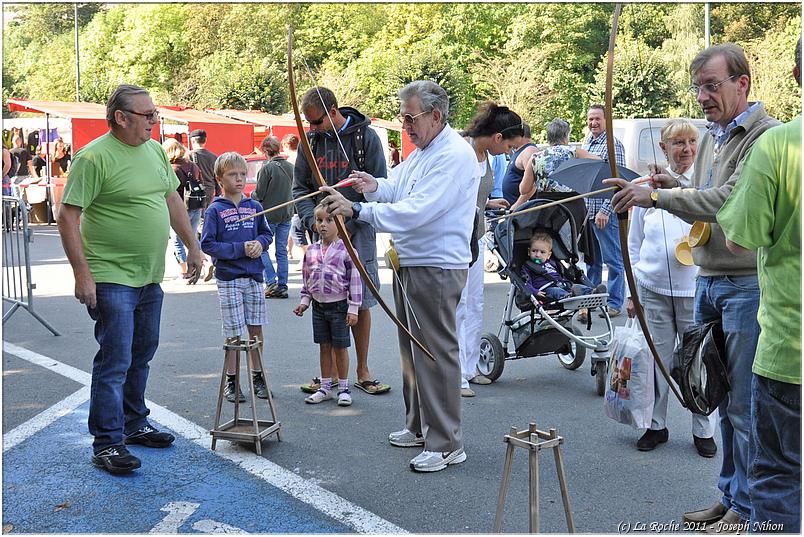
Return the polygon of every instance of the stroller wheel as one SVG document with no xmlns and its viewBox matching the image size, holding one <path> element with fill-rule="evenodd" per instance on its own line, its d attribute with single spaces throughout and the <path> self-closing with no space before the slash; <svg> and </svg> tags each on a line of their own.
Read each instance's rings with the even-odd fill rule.
<svg viewBox="0 0 804 537">
<path fill-rule="evenodd" d="M 498 379 L 502 373 L 504 366 L 506 352 L 502 344 L 496 335 L 489 333 L 485 333 L 481 336 L 480 347 L 480 357 L 476 368 L 479 373 L 494 381 Z"/>
<path fill-rule="evenodd" d="M 563 353 L 559 351 L 556 354 L 562 366 L 567 369 L 574 370 L 578 368 L 584 363 L 586 354 L 586 348 L 581 345 L 578 345 L 570 339 L 567 343 L 567 346 L 560 350 L 567 351 Z M 582 335 L 579 329 L 573 325 L 565 326 L 569 331 L 578 336 Z"/>
<path fill-rule="evenodd" d="M 603 396 L 605 393 L 607 374 L 607 363 L 601 360 L 595 363 L 595 367 L 596 387 L 598 396 Z"/>
</svg>

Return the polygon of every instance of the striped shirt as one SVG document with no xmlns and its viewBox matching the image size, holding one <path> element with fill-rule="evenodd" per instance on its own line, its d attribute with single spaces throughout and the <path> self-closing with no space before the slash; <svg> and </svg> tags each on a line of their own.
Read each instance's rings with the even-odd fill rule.
<svg viewBox="0 0 804 537">
<path fill-rule="evenodd" d="M 605 131 L 596 137 L 589 136 L 583 145 L 583 148 L 593 154 L 601 157 L 604 161 L 608 161 L 607 134 Z M 585 200 L 589 214 L 589 219 L 594 219 L 597 212 L 602 211 L 605 215 L 609 216 L 613 213 L 609 200 L 601 198 L 586 198 Z M 614 140 L 616 160 L 616 165 L 625 167 L 624 145 L 616 138 Z"/>
<path fill-rule="evenodd" d="M 302 269 L 303 283 L 301 291 L 301 304 L 309 306 L 312 300 L 321 303 L 332 303 L 346 299 L 348 303 L 348 313 L 357 314 L 362 301 L 362 281 L 359 273 L 348 253 L 342 239 L 337 239 L 325 249 L 320 241 L 313 243 L 306 252 Z"/>
</svg>

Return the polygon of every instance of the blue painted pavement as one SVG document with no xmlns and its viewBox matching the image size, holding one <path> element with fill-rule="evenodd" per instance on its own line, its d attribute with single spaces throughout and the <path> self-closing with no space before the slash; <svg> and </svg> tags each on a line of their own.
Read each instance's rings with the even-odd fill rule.
<svg viewBox="0 0 804 537">
<path fill-rule="evenodd" d="M 163 532 L 190 533 L 239 530 L 251 533 L 349 533 L 353 530 L 189 440 L 179 437 L 171 448 L 157 450 L 132 445 L 129 450 L 142 460 L 142 468 L 126 476 L 113 476 L 91 465 L 91 437 L 87 432 L 87 403 L 5 452 L 3 456 L 3 524 L 13 524 L 13 533 L 147 533 L 156 527 Z M 162 430 L 170 430 L 154 422 Z"/>
</svg>

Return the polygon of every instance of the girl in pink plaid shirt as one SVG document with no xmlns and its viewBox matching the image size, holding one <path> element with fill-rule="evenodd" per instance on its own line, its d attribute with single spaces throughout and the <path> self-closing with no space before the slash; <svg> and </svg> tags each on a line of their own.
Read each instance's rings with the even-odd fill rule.
<svg viewBox="0 0 804 537">
<path fill-rule="evenodd" d="M 300 303 L 294 310 L 295 315 L 302 316 L 312 303 L 314 342 L 320 345 L 321 388 L 305 399 L 305 403 L 316 404 L 332 398 L 332 374 L 336 373 L 338 377 L 338 406 L 350 406 L 352 402 L 348 383 L 350 334 L 349 327 L 357 323 L 358 309 L 362 301 L 362 284 L 359 272 L 353 263 L 342 240 L 338 238 L 338 233 L 334 219 L 321 204 L 315 208 L 315 224 L 320 240 L 310 246 L 305 254 L 302 268 L 303 284 Z"/>
</svg>

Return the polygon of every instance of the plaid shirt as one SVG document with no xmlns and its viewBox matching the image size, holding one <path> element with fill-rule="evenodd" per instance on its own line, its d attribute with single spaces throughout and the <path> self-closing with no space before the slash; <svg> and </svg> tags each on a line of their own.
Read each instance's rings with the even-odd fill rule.
<svg viewBox="0 0 804 537">
<path fill-rule="evenodd" d="M 320 241 L 313 243 L 306 252 L 302 269 L 303 285 L 301 292 L 301 304 L 309 306 L 312 300 L 321 303 L 331 303 L 346 299 L 348 303 L 348 313 L 357 314 L 362 301 L 362 281 L 359 273 L 351 259 L 342 240 L 338 239 L 332 243 L 324 250 Z"/>
<path fill-rule="evenodd" d="M 601 157 L 604 161 L 608 161 L 607 133 L 603 132 L 596 138 L 590 134 L 582 147 L 586 150 L 593 154 Z M 601 210 L 606 216 L 611 216 L 612 212 L 610 200 L 601 198 L 586 198 L 585 200 L 590 220 L 594 218 L 596 214 Z M 625 167 L 624 145 L 616 138 L 614 140 L 616 160 L 616 165 Z"/>
</svg>

